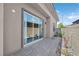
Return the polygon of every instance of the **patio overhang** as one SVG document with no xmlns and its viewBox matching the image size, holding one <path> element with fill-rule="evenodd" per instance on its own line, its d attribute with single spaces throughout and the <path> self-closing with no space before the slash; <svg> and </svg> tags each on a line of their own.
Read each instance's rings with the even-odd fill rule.
<svg viewBox="0 0 79 59">
<path fill-rule="evenodd" d="M 32 3 L 27 4 L 30 6 L 31 6 L 41 13 L 44 17 L 49 18 L 50 18 L 50 15 L 52 15 L 53 19 L 54 17 L 56 21 L 59 21 L 59 19 L 55 9 L 53 4 L 51 3 L 47 3 L 49 4 L 43 3 L 44 4 L 40 3 L 34 3 L 36 4 Z"/>
<path fill-rule="evenodd" d="M 39 5 L 41 4 L 33 3 L 29 3 L 28 5 L 34 8 L 38 11 L 45 17 L 49 17 L 49 15 L 47 13 L 42 7 L 43 5 L 41 3 L 42 6 Z"/>
</svg>

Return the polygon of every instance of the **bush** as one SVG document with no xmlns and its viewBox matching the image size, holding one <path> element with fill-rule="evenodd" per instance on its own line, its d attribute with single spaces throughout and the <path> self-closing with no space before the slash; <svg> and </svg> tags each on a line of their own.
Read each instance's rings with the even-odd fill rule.
<svg viewBox="0 0 79 59">
<path fill-rule="evenodd" d="M 58 38 L 59 37 L 63 37 L 64 33 L 60 32 L 61 33 L 57 33 Z"/>
<path fill-rule="evenodd" d="M 58 37 L 62 37 L 62 33 L 58 33 Z"/>
</svg>

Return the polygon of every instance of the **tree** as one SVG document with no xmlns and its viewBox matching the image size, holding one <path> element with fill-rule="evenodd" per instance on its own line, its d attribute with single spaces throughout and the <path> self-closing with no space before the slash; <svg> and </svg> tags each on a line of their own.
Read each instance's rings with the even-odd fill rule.
<svg viewBox="0 0 79 59">
<path fill-rule="evenodd" d="M 59 29 L 63 28 L 64 28 L 64 27 L 63 23 L 59 23 L 58 26 L 58 28 L 61 28 Z"/>
<path fill-rule="evenodd" d="M 64 27 L 63 23 L 59 23 L 58 26 L 58 27 L 61 31 L 62 27 L 63 29 Z M 59 38 L 60 37 L 63 37 L 64 33 L 65 32 L 62 32 L 58 33 Z"/>
</svg>

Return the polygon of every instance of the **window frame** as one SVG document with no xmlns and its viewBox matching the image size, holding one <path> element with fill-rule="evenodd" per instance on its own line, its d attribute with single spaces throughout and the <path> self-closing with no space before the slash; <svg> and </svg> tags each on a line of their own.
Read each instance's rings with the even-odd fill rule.
<svg viewBox="0 0 79 59">
<path fill-rule="evenodd" d="M 24 8 L 22 8 L 21 11 L 21 48 L 25 47 L 24 46 L 24 32 L 23 34 L 24 30 L 24 11 L 31 15 L 32 15 L 38 18 L 43 21 L 43 25 L 42 23 L 43 29 L 42 28 L 43 34 L 43 38 L 44 36 L 44 19 L 43 19 L 40 17 L 27 10 Z"/>
</svg>

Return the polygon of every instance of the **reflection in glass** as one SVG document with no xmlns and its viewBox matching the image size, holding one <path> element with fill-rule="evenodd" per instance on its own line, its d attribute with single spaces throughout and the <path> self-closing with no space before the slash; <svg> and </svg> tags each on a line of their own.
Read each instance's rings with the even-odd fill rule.
<svg viewBox="0 0 79 59">
<path fill-rule="evenodd" d="M 35 16 L 30 14 L 25 11 L 23 11 L 23 15 L 24 27 L 23 26 L 24 30 L 24 33 L 23 31 L 24 35 L 24 45 L 31 42 L 41 38 L 43 37 L 43 20 Z"/>
</svg>

